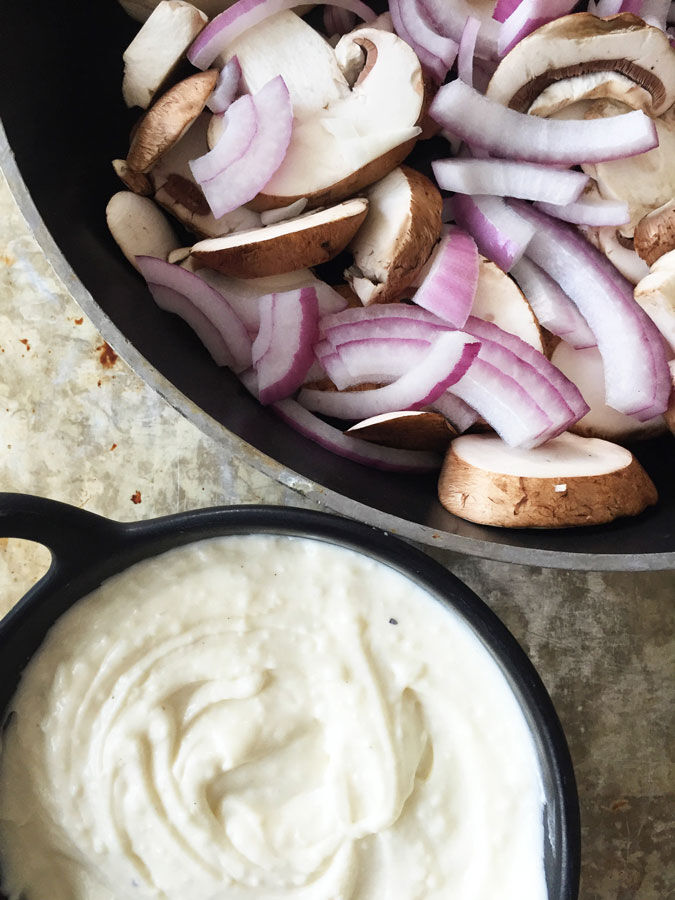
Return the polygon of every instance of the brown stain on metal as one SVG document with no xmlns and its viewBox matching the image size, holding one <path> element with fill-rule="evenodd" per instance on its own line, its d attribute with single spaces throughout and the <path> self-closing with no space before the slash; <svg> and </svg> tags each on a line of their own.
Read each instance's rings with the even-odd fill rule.
<svg viewBox="0 0 675 900">
<path fill-rule="evenodd" d="M 75 325 L 82 325 L 84 320 L 83 317 L 81 317 L 73 320 Z"/>
<path fill-rule="evenodd" d="M 118 358 L 118 356 L 105 340 L 102 344 L 96 347 L 96 351 L 101 351 L 99 357 L 99 361 L 104 368 L 112 368 L 115 364 Z"/>
<path fill-rule="evenodd" d="M 0 254 L 0 261 L 4 265 L 9 267 L 15 264 L 16 258 L 8 254 Z"/>
<path fill-rule="evenodd" d="M 141 502 L 141 493 L 138 489 L 131 497 L 131 501 L 135 504 L 140 504 Z"/>
<path fill-rule="evenodd" d="M 30 351 L 31 348 L 28 339 L 23 338 L 25 339 L 19 339 L 20 343 L 24 344 L 26 348 L 27 351 Z"/>
<path fill-rule="evenodd" d="M 117 443 L 113 443 L 110 448 L 110 451 L 114 451 L 117 447 L 118 446 Z"/>
</svg>

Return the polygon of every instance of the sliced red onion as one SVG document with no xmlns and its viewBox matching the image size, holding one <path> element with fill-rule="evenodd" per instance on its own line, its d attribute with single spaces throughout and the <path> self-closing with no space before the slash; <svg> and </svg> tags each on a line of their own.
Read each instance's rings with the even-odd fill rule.
<svg viewBox="0 0 675 900">
<path fill-rule="evenodd" d="M 224 113 L 234 101 L 238 91 L 241 80 L 242 72 L 237 56 L 233 56 L 223 67 L 220 72 L 215 88 L 208 100 L 206 105 L 213 113 L 218 114 Z"/>
<path fill-rule="evenodd" d="M 643 0 L 623 0 L 620 7 L 620 12 L 628 12 L 636 15 L 640 15 L 643 3 Z M 595 15 L 602 15 L 596 12 Z"/>
<path fill-rule="evenodd" d="M 612 117 L 592 120 L 560 120 L 537 117 L 516 111 L 486 97 L 458 79 L 441 86 L 430 106 L 429 113 L 434 120 L 470 145 L 484 149 L 494 156 L 540 163 L 570 166 L 633 156 L 654 148 L 659 144 L 654 122 L 639 109 Z"/>
<path fill-rule="evenodd" d="M 438 186 L 445 190 L 470 195 L 492 195 L 542 201 L 546 201 L 550 204 L 569 204 L 578 199 L 589 180 L 589 176 L 577 171 L 553 169 L 549 166 L 498 159 L 483 159 L 455 158 L 432 161 L 432 167 Z"/>
<path fill-rule="evenodd" d="M 571 416 L 566 424 L 570 425 L 588 412 L 588 406 L 577 387 L 567 378 L 539 351 L 516 335 L 505 331 L 495 324 L 470 316 L 467 322 L 467 330 L 481 341 L 481 358 L 496 364 L 497 355 L 490 356 L 495 346 L 499 346 L 521 360 L 535 371 L 552 386 L 562 400 Z M 565 414 L 561 404 L 555 398 L 551 404 L 544 407 L 550 417 L 557 410 L 563 418 Z M 531 388 L 531 394 L 538 403 L 540 398 L 545 399 L 546 393 L 538 394 Z M 512 373 L 502 366 L 502 370 L 508 374 Z M 526 381 L 522 380 L 522 385 L 527 386 Z"/>
<path fill-rule="evenodd" d="M 547 414 L 515 379 L 479 357 L 460 380 L 448 390 L 478 412 L 506 443 L 512 446 L 527 448 L 537 446 L 542 442 L 540 436 L 546 434 L 552 428 L 552 421 Z"/>
<path fill-rule="evenodd" d="M 597 0 L 597 2 L 593 4 L 594 8 L 591 11 L 590 4 L 588 11 L 599 17 L 608 17 L 617 14 L 622 10 L 623 0 Z"/>
<path fill-rule="evenodd" d="M 214 147 L 201 157 L 189 161 L 189 167 L 196 181 L 202 185 L 217 176 L 245 154 L 249 148 L 258 130 L 258 124 L 255 104 L 252 96 L 247 93 L 231 104 L 224 114 L 223 128 Z"/>
<path fill-rule="evenodd" d="M 528 247 L 528 256 L 554 279 L 577 306 L 596 338 L 605 368 L 606 400 L 608 405 L 628 415 L 634 415 L 642 421 L 664 412 L 667 407 L 670 383 L 663 341 L 657 329 L 633 298 L 633 287 L 574 227 L 558 221 L 520 201 L 509 201 L 514 209 L 537 229 Z"/>
<path fill-rule="evenodd" d="M 446 325 L 438 316 L 415 305 L 402 303 L 388 303 L 386 304 L 373 304 L 367 307 L 349 307 L 339 312 L 324 316 L 320 319 L 319 326 L 321 335 L 328 333 L 332 329 L 343 324 L 360 322 L 364 320 L 373 320 L 383 318 L 394 318 L 413 319 L 442 325 Z"/>
<path fill-rule="evenodd" d="M 350 374 L 342 361 L 338 352 L 328 341 L 318 341 L 314 347 L 314 351 L 316 360 L 339 391 L 359 384 L 364 380 L 359 376 L 354 376 Z"/>
<path fill-rule="evenodd" d="M 311 286 L 296 290 L 274 294 L 269 298 L 262 298 L 265 306 L 261 308 L 261 326 L 263 322 L 263 309 L 270 308 L 271 324 L 261 343 L 260 350 L 265 350 L 260 355 L 256 352 L 255 370 L 258 378 L 259 401 L 264 405 L 276 402 L 289 396 L 297 390 L 303 382 L 314 360 L 314 348 L 318 335 L 318 302 L 315 290 Z"/>
<path fill-rule="evenodd" d="M 459 331 L 449 331 L 439 335 L 419 362 L 398 379 L 383 387 L 369 390 L 348 392 L 334 392 L 303 389 L 298 396 L 298 402 L 312 411 L 337 418 L 359 420 L 382 413 L 408 409 L 418 409 L 431 403 L 462 376 L 471 365 L 481 346 Z"/>
<path fill-rule="evenodd" d="M 405 450 L 386 447 L 351 437 L 321 419 L 292 399 L 288 398 L 273 404 L 269 407 L 279 418 L 303 436 L 335 454 L 361 464 L 384 470 L 411 473 L 426 473 L 439 469 L 442 458 L 437 454 L 425 451 Z M 248 370 L 239 376 L 242 383 L 254 396 L 258 397 L 257 379 L 254 370 Z"/>
<path fill-rule="evenodd" d="M 179 266 L 151 256 L 137 256 L 136 260 L 141 273 L 149 285 L 169 288 L 175 294 L 183 296 L 215 327 L 228 347 L 231 358 L 230 366 L 238 373 L 251 365 L 251 339 L 246 328 L 230 305 L 220 293 L 194 274 Z"/>
<path fill-rule="evenodd" d="M 554 217 L 573 224 L 598 227 L 611 226 L 617 227 L 626 224 L 630 221 L 630 212 L 627 204 L 620 201 L 582 198 L 576 201 L 562 205 L 546 202 L 538 202 L 534 204 L 536 208 Z"/>
<path fill-rule="evenodd" d="M 455 41 L 436 32 L 418 10 L 416 0 L 390 0 L 389 9 L 396 34 L 412 47 L 426 72 L 432 75 L 438 83 L 443 82 L 457 55 L 458 46 Z"/>
<path fill-rule="evenodd" d="M 669 0 L 643 0 L 639 14 L 646 23 L 652 25 L 665 31 L 671 10 L 672 4 Z"/>
<path fill-rule="evenodd" d="M 270 348 L 274 329 L 274 294 L 270 294 L 259 297 L 257 302 L 258 308 L 258 315 L 259 325 L 258 330 L 252 345 L 252 363 L 254 367 Z"/>
<path fill-rule="evenodd" d="M 324 32 L 329 36 L 336 35 L 343 35 L 351 31 L 356 26 L 357 16 L 351 11 L 338 7 L 328 5 L 324 7 L 323 22 Z"/>
<path fill-rule="evenodd" d="M 263 189 L 283 162 L 291 139 L 293 116 L 290 94 L 281 76 L 277 76 L 266 84 L 253 98 L 257 120 L 257 130 L 246 152 L 213 178 L 200 184 L 214 216 L 218 218 L 250 201 Z"/>
<path fill-rule="evenodd" d="M 457 432 L 461 434 L 465 432 L 477 422 L 479 418 L 479 414 L 458 397 L 447 391 L 430 404 L 430 408 L 439 412 L 445 416 L 451 423 Z"/>
<path fill-rule="evenodd" d="M 402 317 L 391 316 L 367 319 L 335 325 L 324 330 L 326 340 L 336 349 L 342 345 L 352 341 L 368 339 L 380 339 L 391 340 L 399 338 L 420 338 L 431 342 L 441 330 L 447 330 L 449 325 Z"/>
<path fill-rule="evenodd" d="M 538 28 L 547 23 L 572 11 L 578 0 L 522 0 L 510 16 L 504 20 L 499 30 L 498 45 L 499 56 L 505 56 L 519 41 Z"/>
<path fill-rule="evenodd" d="M 457 194 L 450 199 L 448 209 L 457 224 L 472 235 L 481 254 L 493 261 L 506 272 L 522 257 L 534 232 L 534 227 L 511 210 L 502 198 L 490 196 L 472 196 Z"/>
<path fill-rule="evenodd" d="M 497 0 L 495 8 L 493 12 L 493 19 L 501 23 L 505 21 L 515 10 L 520 4 L 521 0 Z"/>
<path fill-rule="evenodd" d="M 465 23 L 459 45 L 457 58 L 458 66 L 458 74 L 459 78 L 472 87 L 474 86 L 474 59 L 477 39 L 481 25 L 480 20 L 473 16 L 469 16 Z"/>
<path fill-rule="evenodd" d="M 470 312 L 474 299 L 478 282 L 479 258 L 476 243 L 471 235 L 459 228 L 450 226 L 442 237 L 434 254 L 432 262 L 422 282 L 413 297 L 415 303 L 431 312 L 454 327 L 461 328 Z"/>
<path fill-rule="evenodd" d="M 284 10 L 292 9 L 299 5 L 295 0 L 239 0 L 212 19 L 199 34 L 188 50 L 187 58 L 195 67 L 204 70 L 208 68 L 220 54 L 238 37 L 247 30 L 271 16 Z M 377 15 L 362 0 L 331 0 L 331 4 L 351 11 L 368 23 L 373 21 Z"/>
<path fill-rule="evenodd" d="M 179 316 L 190 326 L 213 359 L 217 365 L 234 368 L 234 359 L 228 347 L 219 331 L 205 315 L 184 295 L 164 285 L 148 282 L 147 286 L 156 303 L 161 309 Z"/>
<path fill-rule="evenodd" d="M 433 29 L 440 34 L 451 38 L 459 44 L 468 16 L 478 17 L 481 22 L 481 28 L 476 41 L 476 56 L 482 59 L 491 60 L 497 58 L 498 53 L 497 44 L 499 25 L 492 17 L 491 4 L 478 5 L 470 0 L 418 0 L 420 14 L 424 17 Z"/>
<path fill-rule="evenodd" d="M 411 368 L 416 365 L 429 349 L 431 341 L 423 338 L 399 337 L 401 338 L 366 338 L 349 341 L 339 345 L 336 349 L 341 360 L 350 375 L 359 383 L 367 381 L 389 383 L 400 377 Z M 440 333 L 436 331 L 434 338 Z"/>
<path fill-rule="evenodd" d="M 581 349 L 596 346 L 597 342 L 587 323 L 575 305 L 556 282 L 538 266 L 525 256 L 511 268 L 510 273 L 515 279 L 530 305 L 540 325 L 552 333 L 564 339 L 576 349 Z"/>
</svg>

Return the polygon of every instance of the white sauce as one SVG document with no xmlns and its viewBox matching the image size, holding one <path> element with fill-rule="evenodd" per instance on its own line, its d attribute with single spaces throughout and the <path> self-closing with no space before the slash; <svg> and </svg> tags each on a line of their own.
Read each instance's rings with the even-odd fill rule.
<svg viewBox="0 0 675 900">
<path fill-rule="evenodd" d="M 249 535 L 200 542 L 141 563 L 109 581 L 61 617 L 28 667 L 12 704 L 0 760 L 0 844 L 4 889 L 14 899 L 23 890 L 31 900 L 117 900 L 124 898 L 295 900 L 541 900 L 547 896 L 543 872 L 542 788 L 535 752 L 522 713 L 502 674 L 471 629 L 404 576 L 373 560 L 317 540 Z"/>
</svg>

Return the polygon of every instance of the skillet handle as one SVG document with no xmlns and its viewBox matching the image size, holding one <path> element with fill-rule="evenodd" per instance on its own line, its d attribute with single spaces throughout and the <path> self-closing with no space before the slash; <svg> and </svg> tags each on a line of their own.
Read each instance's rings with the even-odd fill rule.
<svg viewBox="0 0 675 900">
<path fill-rule="evenodd" d="M 88 562 L 109 552 L 121 540 L 123 528 L 122 524 L 62 502 L 27 494 L 0 492 L 0 538 L 19 538 L 34 541 L 44 545 L 52 552 L 53 560 L 61 570 L 73 566 L 81 566 L 84 560 Z"/>
</svg>

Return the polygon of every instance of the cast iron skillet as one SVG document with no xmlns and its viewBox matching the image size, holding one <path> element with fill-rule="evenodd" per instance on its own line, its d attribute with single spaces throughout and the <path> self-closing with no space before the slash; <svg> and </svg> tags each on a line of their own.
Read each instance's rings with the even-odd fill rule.
<svg viewBox="0 0 675 900">
<path fill-rule="evenodd" d="M 18 494 L 0 493 L 0 536 L 30 539 L 46 545 L 53 555 L 50 570 L 0 623 L 0 719 L 15 690 L 22 669 L 58 616 L 107 578 L 141 560 L 191 542 L 216 536 L 267 533 L 313 538 L 358 551 L 392 567 L 422 586 L 443 604 L 456 610 L 478 635 L 500 665 L 522 707 L 535 738 L 545 791 L 545 861 L 550 900 L 576 900 L 578 893 L 580 858 L 580 832 L 578 798 L 572 765 L 566 741 L 552 702 L 531 662 L 509 631 L 479 598 L 446 569 L 419 550 L 381 530 L 337 516 L 296 508 L 261 506 L 235 506 L 196 510 L 138 523 L 119 523 L 53 500 Z"/>
<path fill-rule="evenodd" d="M 417 541 L 473 555 L 513 562 L 558 567 L 629 570 L 675 568 L 675 488 L 672 477 L 672 438 L 635 448 L 657 484 L 662 501 L 643 515 L 600 527 L 547 531 L 489 528 L 460 520 L 445 511 L 437 500 L 435 476 L 409 476 L 376 471 L 333 455 L 293 431 L 255 401 L 231 373 L 218 369 L 185 324 L 155 307 L 140 276 L 127 263 L 106 229 L 104 210 L 111 195 L 122 188 L 109 161 L 127 153 L 129 129 L 140 113 L 126 110 L 121 95 L 122 53 L 139 27 L 114 0 L 105 0 L 85 9 L 75 0 L 35 0 L 3 4 L 0 50 L 0 112 L 8 140 L 0 127 L 0 164 L 23 213 L 57 273 L 104 336 L 141 377 L 202 430 L 223 445 L 225 454 L 242 456 L 250 464 L 337 512 L 395 531 Z M 412 162 L 428 172 L 429 142 L 421 142 Z M 447 154 L 447 144 L 436 151 Z"/>
</svg>

